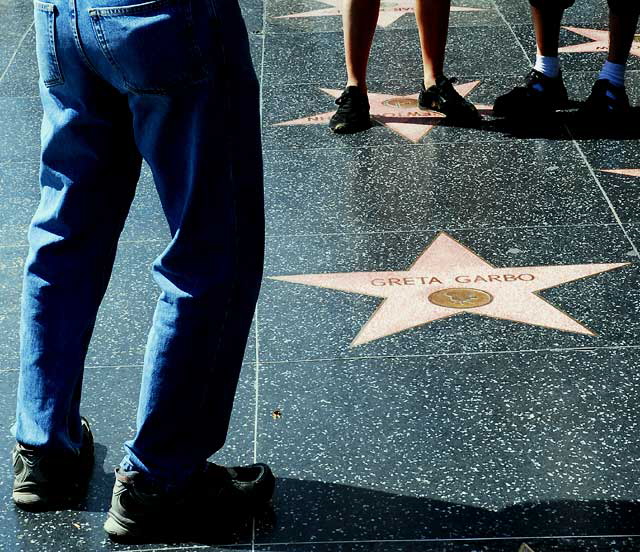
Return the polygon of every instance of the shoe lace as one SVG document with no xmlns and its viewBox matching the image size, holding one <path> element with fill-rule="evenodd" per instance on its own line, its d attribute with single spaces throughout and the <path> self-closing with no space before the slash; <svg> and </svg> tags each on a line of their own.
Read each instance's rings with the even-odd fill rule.
<svg viewBox="0 0 640 552">
<path fill-rule="evenodd" d="M 341 106 L 356 102 L 360 100 L 359 96 L 355 94 L 350 91 L 345 90 L 335 101 L 335 105 Z"/>
<path fill-rule="evenodd" d="M 438 82 L 438 94 L 440 97 L 441 102 L 449 104 L 464 104 L 466 101 L 453 86 L 458 80 L 455 76 L 450 78 L 445 78 Z"/>
<path fill-rule="evenodd" d="M 443 76 L 437 79 L 436 84 L 428 89 L 430 91 L 435 90 L 437 95 L 444 99 L 446 94 L 451 92 L 452 90 L 455 91 L 453 88 L 453 84 L 457 83 L 458 79 L 455 77 L 447 77 Z"/>
<path fill-rule="evenodd" d="M 532 84 L 542 81 L 544 77 L 544 75 L 535 69 L 533 67 L 526 76 L 524 80 L 524 87 L 528 87 Z"/>
<path fill-rule="evenodd" d="M 353 98 L 349 95 L 345 93 L 339 97 L 335 100 L 335 104 L 339 106 L 342 106 L 349 102 L 353 100 Z"/>
</svg>

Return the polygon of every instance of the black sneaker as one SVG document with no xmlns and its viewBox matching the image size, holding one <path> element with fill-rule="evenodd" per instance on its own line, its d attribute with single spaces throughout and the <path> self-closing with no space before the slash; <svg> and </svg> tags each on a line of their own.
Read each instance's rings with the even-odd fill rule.
<svg viewBox="0 0 640 552">
<path fill-rule="evenodd" d="M 506 94 L 496 98 L 493 108 L 494 115 L 501 117 L 526 118 L 543 113 L 550 113 L 568 106 L 568 95 L 560 73 L 556 78 L 547 77 L 533 68 L 526 77 L 523 85 L 515 88 Z"/>
<path fill-rule="evenodd" d="M 481 118 L 475 106 L 459 94 L 452 85 L 456 82 L 455 78 L 448 79 L 444 76 L 439 76 L 435 84 L 426 89 L 422 81 L 418 101 L 418 105 L 421 110 L 425 110 L 436 111 L 442 113 L 450 120 L 463 122 L 478 122 Z"/>
<path fill-rule="evenodd" d="M 599 79 L 595 83 L 589 96 L 580 109 L 581 113 L 590 115 L 611 116 L 625 115 L 630 113 L 631 109 L 628 97 L 625 88 L 616 86 L 606 79 Z"/>
<path fill-rule="evenodd" d="M 87 420 L 82 417 L 83 442 L 78 455 L 67 454 L 55 455 L 40 453 L 35 449 L 31 449 L 17 443 L 12 452 L 12 456 L 14 471 L 14 480 L 12 497 L 15 504 L 21 508 L 28 510 L 47 510 L 66 506 L 81 498 L 89 481 L 94 461 L 94 446 L 93 437 Z"/>
<path fill-rule="evenodd" d="M 361 92 L 359 88 L 355 86 L 348 86 L 335 102 L 339 107 L 335 114 L 331 117 L 329 125 L 330 129 L 335 133 L 342 134 L 354 133 L 365 130 L 371 127 L 371 121 L 369 113 L 370 107 L 367 95 Z"/>
<path fill-rule="evenodd" d="M 112 503 L 103 529 L 116 541 L 154 541 L 183 537 L 191 531 L 197 533 L 203 531 L 203 525 L 209 530 L 224 529 L 227 523 L 237 521 L 234 516 L 245 516 L 265 506 L 271 499 L 275 486 L 275 479 L 269 467 L 264 464 L 255 464 L 248 466 L 228 468 L 208 463 L 206 469 L 192 481 L 188 488 L 178 493 L 167 493 L 159 492 L 148 485 L 138 472 L 123 472 L 119 467 L 116 471 L 116 482 L 113 490 Z"/>
</svg>

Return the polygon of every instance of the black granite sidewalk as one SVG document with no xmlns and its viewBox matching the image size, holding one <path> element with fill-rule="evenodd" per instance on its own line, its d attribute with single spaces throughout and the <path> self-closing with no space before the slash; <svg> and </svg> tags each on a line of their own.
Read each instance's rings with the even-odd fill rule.
<svg viewBox="0 0 640 552">
<path fill-rule="evenodd" d="M 19 302 L 27 226 L 40 196 L 37 183 L 40 116 L 31 3 L 27 0 L 0 0 L 0 309 L 0 447 L 7 452 L 0 466 L 0 550 L 49 552 L 113 550 L 254 550 L 280 552 L 489 552 L 640 551 L 640 295 L 638 263 L 640 240 L 640 150 L 637 130 L 604 134 L 596 123 L 578 126 L 568 114 L 534 129 L 513 128 L 488 116 L 479 128 L 456 128 L 434 118 L 413 119 L 395 110 L 399 99 L 416 93 L 421 69 L 415 20 L 407 0 L 386 1 L 372 52 L 369 88 L 384 108 L 376 126 L 362 134 L 338 137 L 328 131 L 325 114 L 335 109 L 330 91 L 342 89 L 345 77 L 338 0 L 244 0 L 243 4 L 262 88 L 268 234 L 265 278 L 226 447 L 214 459 L 223 463 L 267 461 L 279 477 L 272 518 L 258 520 L 230 542 L 125 546 L 109 543 L 101 529 L 123 443 L 133 432 L 144 345 L 158 291 L 150 276 L 151 261 L 165 248 L 168 233 L 149 171 L 145 168 L 120 246 L 114 276 L 101 309 L 87 362 L 83 412 L 91 420 L 97 442 L 97 463 L 86 502 L 80 510 L 35 514 L 16 511 L 9 497 L 12 478 L 9 461 L 17 379 Z M 522 304 L 515 294 L 496 315 L 451 310 L 450 316 L 407 323 L 412 305 L 381 310 L 381 298 L 333 286 L 302 285 L 272 278 L 348 272 L 351 287 L 358 273 L 406 271 L 441 235 L 450 237 L 504 274 L 511 267 L 538 267 L 626 263 L 631 264 L 541 291 L 540 297 L 591 334 L 520 322 L 506 312 Z M 453 11 L 446 70 L 487 113 L 495 97 L 521 81 L 536 53 L 527 0 L 454 0 Z M 565 16 L 562 46 L 594 42 L 578 30 L 607 30 L 607 9 L 603 0 L 580 0 Z M 599 51 L 562 54 L 564 76 L 571 97 L 582 101 L 588 94 L 605 56 Z M 632 104 L 640 105 L 640 51 L 630 59 L 627 84 Z M 354 347 L 352 343 L 375 314 L 381 336 Z"/>
</svg>

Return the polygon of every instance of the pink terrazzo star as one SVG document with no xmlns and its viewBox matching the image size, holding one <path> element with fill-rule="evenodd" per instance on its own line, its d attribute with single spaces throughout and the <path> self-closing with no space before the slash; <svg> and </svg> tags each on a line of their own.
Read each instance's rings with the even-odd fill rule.
<svg viewBox="0 0 640 552">
<path fill-rule="evenodd" d="M 442 114 L 434 111 L 421 111 L 418 107 L 418 94 L 411 94 L 403 96 L 369 93 L 370 111 L 371 117 L 376 121 L 388 127 L 405 138 L 416 143 L 428 133 L 446 117 Z M 324 113 L 284 122 L 277 123 L 273 126 L 281 126 L 327 124 L 335 111 Z M 467 83 L 454 85 L 454 87 L 461 96 L 465 97 L 480 84 L 480 80 Z M 342 90 L 321 88 L 320 90 L 333 98 L 337 98 L 342 94 Z M 488 105 L 475 104 L 477 109 L 482 113 L 490 113 L 493 107 Z"/>
<path fill-rule="evenodd" d="M 388 1 L 382 0 L 377 23 L 379 27 L 387 27 L 396 21 L 406 13 L 415 13 L 415 0 L 392 0 Z M 342 16 L 342 0 L 318 0 L 319 2 L 332 7 L 275 17 L 275 19 L 317 17 L 330 16 Z M 485 11 L 480 8 L 472 8 L 451 6 L 451 12 L 474 12 Z"/>
<path fill-rule="evenodd" d="M 562 284 L 625 266 L 631 263 L 565 265 L 557 266 L 495 267 L 446 234 L 441 232 L 407 271 L 337 273 L 279 276 L 272 279 L 383 298 L 382 302 L 352 342 L 353 347 L 464 312 L 575 333 L 593 336 L 593 332 L 541 297 L 536 293 Z"/>
<path fill-rule="evenodd" d="M 640 169 L 610 169 L 606 170 L 604 169 L 600 171 L 615 174 L 619 174 L 634 177 L 640 177 Z"/>
<path fill-rule="evenodd" d="M 591 53 L 608 52 L 609 46 L 609 32 L 604 30 L 599 30 L 566 26 L 562 28 L 586 37 L 592 40 L 591 42 L 562 47 L 557 51 L 564 53 Z M 640 42 L 634 41 L 631 48 L 630 54 L 636 56 L 640 57 Z"/>
</svg>

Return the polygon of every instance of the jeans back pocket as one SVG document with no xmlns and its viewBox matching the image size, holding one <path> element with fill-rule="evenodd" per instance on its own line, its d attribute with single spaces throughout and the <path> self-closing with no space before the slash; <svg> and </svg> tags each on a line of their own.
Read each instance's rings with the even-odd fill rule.
<svg viewBox="0 0 640 552">
<path fill-rule="evenodd" d="M 162 94 L 207 78 L 206 66 L 196 40 L 191 11 L 190 0 L 153 0 L 141 4 L 90 8 L 89 12 L 96 37 L 104 54 L 129 90 L 139 93 Z"/>
<path fill-rule="evenodd" d="M 63 78 L 58 60 L 56 46 L 56 25 L 57 9 L 54 4 L 38 0 L 34 0 L 34 23 L 36 35 L 36 54 L 39 71 L 45 86 L 49 87 L 63 83 Z"/>
</svg>

